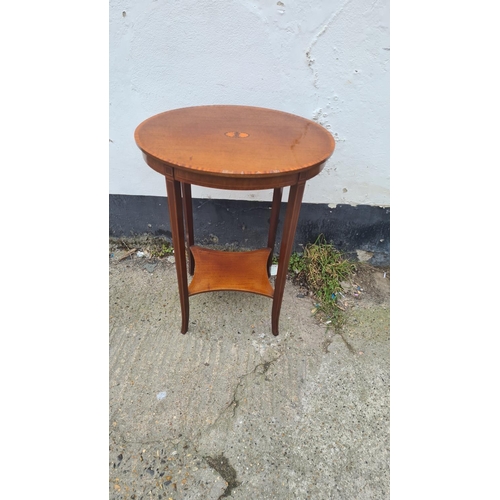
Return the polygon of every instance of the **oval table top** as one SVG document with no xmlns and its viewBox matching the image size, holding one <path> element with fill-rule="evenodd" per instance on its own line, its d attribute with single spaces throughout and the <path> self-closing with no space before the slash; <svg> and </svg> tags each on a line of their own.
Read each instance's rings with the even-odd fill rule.
<svg viewBox="0 0 500 500">
<path fill-rule="evenodd" d="M 310 120 L 285 112 L 258 107 L 227 105 L 211 105 L 176 109 L 156 115 L 142 122 L 135 130 L 135 141 L 144 154 L 149 165 L 162 173 L 157 163 L 178 169 L 180 176 L 189 176 L 180 180 L 216 187 L 225 187 L 215 179 L 211 182 L 203 182 L 207 178 L 232 179 L 277 179 L 282 176 L 288 185 L 290 179 L 307 179 L 320 172 L 324 163 L 333 153 L 335 146 L 334 138 L 324 127 Z M 234 183 L 229 182 L 227 187 L 231 187 Z M 252 187 L 251 180 L 247 187 Z"/>
</svg>

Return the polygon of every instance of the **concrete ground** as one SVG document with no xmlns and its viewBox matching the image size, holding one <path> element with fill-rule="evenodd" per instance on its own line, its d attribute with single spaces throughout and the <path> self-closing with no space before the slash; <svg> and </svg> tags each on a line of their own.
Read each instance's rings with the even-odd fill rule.
<svg viewBox="0 0 500 500">
<path fill-rule="evenodd" d="M 181 318 L 174 264 L 166 260 L 154 261 L 133 255 L 121 261 L 119 252 L 110 259 L 110 413 L 110 499 L 271 499 L 389 499 L 389 272 L 369 267 L 353 279 L 362 290 L 346 290 L 345 326 L 337 333 L 312 315 L 313 299 L 292 283 L 287 281 L 280 320 L 280 336 L 270 334 L 271 299 L 253 294 L 230 292 L 207 293 L 191 297 L 190 325 L 187 335 L 180 335 Z"/>
</svg>

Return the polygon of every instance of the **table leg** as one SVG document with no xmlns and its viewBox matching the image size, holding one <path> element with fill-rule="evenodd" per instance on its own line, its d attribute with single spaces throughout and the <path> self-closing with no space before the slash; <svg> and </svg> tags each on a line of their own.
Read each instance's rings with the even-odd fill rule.
<svg viewBox="0 0 500 500">
<path fill-rule="evenodd" d="M 278 271 L 276 277 L 272 309 L 272 331 L 273 335 L 277 336 L 279 332 L 279 318 L 286 279 L 289 262 L 292 251 L 296 228 L 299 216 L 301 203 L 305 186 L 305 182 L 301 182 L 290 187 L 290 190 L 286 212 L 282 240 L 280 248 Z"/>
<path fill-rule="evenodd" d="M 186 264 L 185 241 L 181 192 L 180 182 L 166 177 L 167 194 L 170 217 L 172 236 L 174 251 L 181 308 L 182 320 L 181 333 L 185 334 L 188 328 L 189 314 L 189 305 L 187 275 Z"/>
<path fill-rule="evenodd" d="M 268 263 L 268 276 L 270 276 L 270 269 L 272 262 L 273 254 L 276 238 L 277 226 L 278 226 L 282 195 L 282 188 L 275 188 L 273 194 L 270 222 L 269 230 L 267 247 L 271 248 L 271 252 L 269 256 Z"/>
<path fill-rule="evenodd" d="M 194 267 L 195 265 L 194 258 L 191 252 L 190 248 L 194 243 L 194 237 L 193 214 L 192 205 L 191 188 L 191 184 L 185 183 L 181 183 L 182 193 L 183 206 L 186 228 L 186 232 L 188 248 L 188 271 L 191 276 L 194 274 Z"/>
</svg>

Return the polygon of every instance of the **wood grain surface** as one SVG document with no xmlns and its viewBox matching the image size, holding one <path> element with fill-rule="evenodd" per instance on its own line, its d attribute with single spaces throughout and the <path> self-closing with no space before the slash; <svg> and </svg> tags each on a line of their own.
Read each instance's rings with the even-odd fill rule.
<svg viewBox="0 0 500 500">
<path fill-rule="evenodd" d="M 189 286 L 189 295 L 218 290 L 233 291 L 246 291 L 273 298 L 274 291 L 269 281 L 267 273 L 267 263 L 271 250 L 267 248 L 243 252 L 227 252 L 208 249 L 192 245 L 191 250 L 195 260 L 195 272 L 192 281 Z"/>
<path fill-rule="evenodd" d="M 271 109 L 243 106 L 213 105 L 177 109 L 158 114 L 142 122 L 135 131 L 135 139 L 138 146 L 145 154 L 173 167 L 191 171 L 205 172 L 216 176 L 231 177 L 255 177 L 291 173 L 298 173 L 325 162 L 333 152 L 335 145 L 333 137 L 325 128 L 310 120 L 291 114 Z"/>
</svg>

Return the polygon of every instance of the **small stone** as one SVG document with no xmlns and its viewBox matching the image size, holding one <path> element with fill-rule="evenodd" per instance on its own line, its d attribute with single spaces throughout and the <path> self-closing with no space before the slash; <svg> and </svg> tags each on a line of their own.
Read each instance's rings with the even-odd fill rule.
<svg viewBox="0 0 500 500">
<path fill-rule="evenodd" d="M 153 273 L 157 266 L 157 263 L 147 263 L 144 265 L 144 269 L 148 271 L 149 273 Z"/>
</svg>

